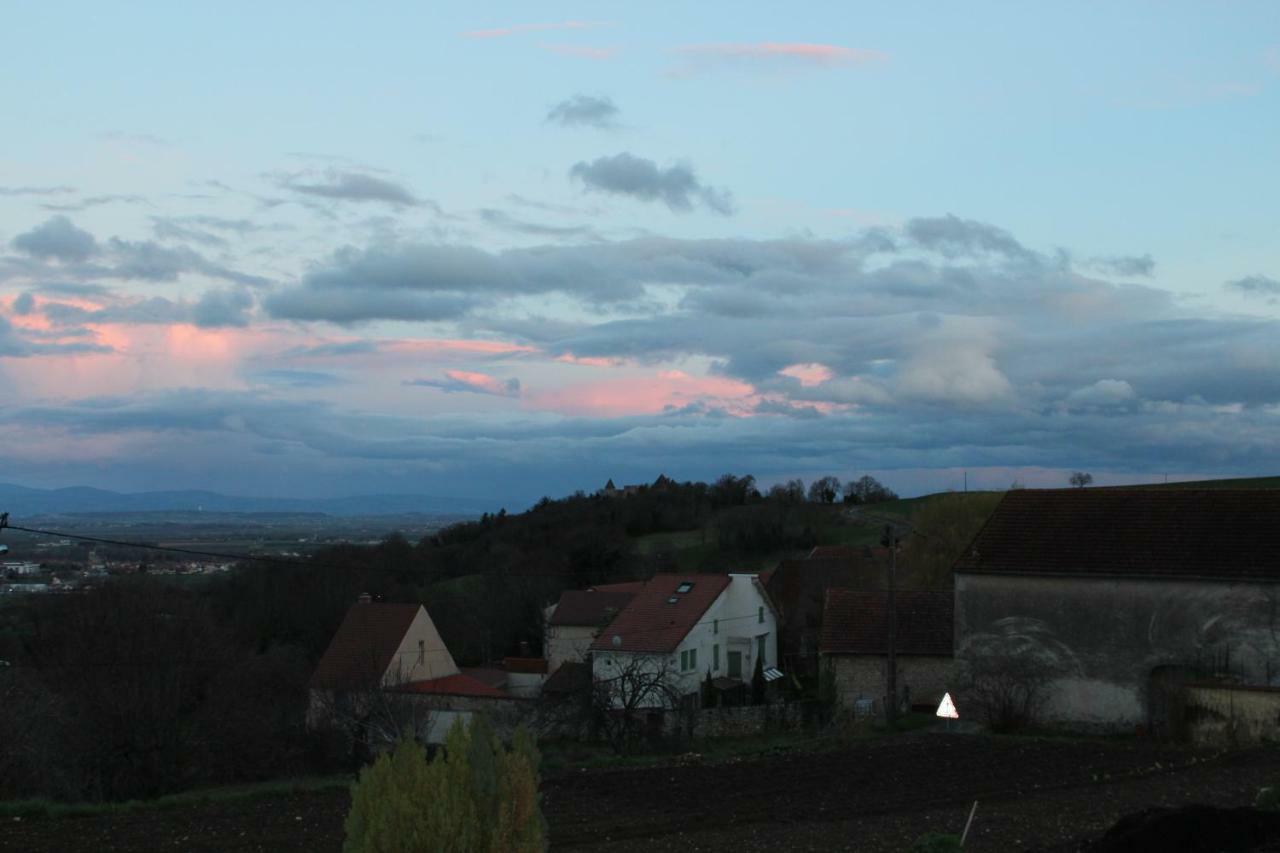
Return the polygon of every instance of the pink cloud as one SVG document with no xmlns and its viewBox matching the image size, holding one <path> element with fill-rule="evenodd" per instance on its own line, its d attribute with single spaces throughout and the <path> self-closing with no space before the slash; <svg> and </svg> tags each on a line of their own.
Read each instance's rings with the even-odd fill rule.
<svg viewBox="0 0 1280 853">
<path fill-rule="evenodd" d="M 573 20 L 559 22 L 524 24 L 488 29 L 471 30 L 463 33 L 464 37 L 474 39 L 487 39 L 502 38 L 524 33 L 563 30 L 579 30 L 595 28 L 604 25 L 603 22 L 593 22 Z"/>
<path fill-rule="evenodd" d="M 435 388 L 447 393 L 466 392 L 508 397 L 518 397 L 521 391 L 519 380 L 514 378 L 502 380 L 481 372 L 458 370 L 445 370 L 443 379 L 416 379 L 405 381 L 406 385 Z"/>
<path fill-rule="evenodd" d="M 680 408 L 700 402 L 722 408 L 731 414 L 748 415 L 759 399 L 752 385 L 733 379 L 709 376 L 695 377 L 676 369 L 649 376 L 629 377 L 573 385 L 532 395 L 528 399 L 532 408 L 577 415 L 614 416 L 659 413 L 671 408 Z"/>
<path fill-rule="evenodd" d="M 797 363 L 782 369 L 778 373 L 798 380 L 803 387 L 812 387 L 823 383 L 831 379 L 834 374 L 828 367 L 819 363 Z"/>
<path fill-rule="evenodd" d="M 618 48 L 612 47 L 597 47 L 562 44 L 545 44 L 539 46 L 544 50 L 562 56 L 598 61 L 603 61 L 615 58 L 620 52 Z"/>
<path fill-rule="evenodd" d="M 672 72 L 678 76 L 690 74 L 713 66 L 729 64 L 747 64 L 772 67 L 802 67 L 829 68 L 859 66 L 886 61 L 889 57 L 882 51 L 815 43 L 783 42 L 762 42 L 758 43 L 724 43 L 684 46 L 674 52 L 686 60 Z"/>
</svg>

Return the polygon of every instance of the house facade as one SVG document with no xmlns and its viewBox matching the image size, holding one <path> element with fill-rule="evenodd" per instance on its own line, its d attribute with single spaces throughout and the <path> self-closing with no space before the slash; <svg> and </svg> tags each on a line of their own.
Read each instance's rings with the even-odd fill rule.
<svg viewBox="0 0 1280 853">
<path fill-rule="evenodd" d="M 544 649 L 548 672 L 555 673 L 565 661 L 584 662 L 592 644 L 600 633 L 622 610 L 642 586 L 643 582 L 615 584 L 583 590 L 572 590 L 562 593 L 559 600 L 544 611 L 545 632 Z"/>
<path fill-rule="evenodd" d="M 758 664 L 765 669 L 777 667 L 777 612 L 756 573 L 659 575 L 646 582 L 629 603 L 590 646 L 593 681 L 598 685 L 618 685 L 615 704 L 624 703 L 639 707 L 671 707 L 673 703 L 698 694 L 706 677 L 749 683 Z"/>
<path fill-rule="evenodd" d="M 1034 666 L 1032 671 L 1045 682 L 1042 719 L 1080 729 L 1131 730 L 1140 726 L 1158 732 L 1168 727 L 1182 685 L 1205 681 L 1264 687 L 1280 684 L 1280 491 L 1074 489 L 1010 491 L 955 566 L 955 650 L 962 667 L 1014 659 Z"/>
<path fill-rule="evenodd" d="M 889 631 L 887 591 L 830 589 L 826 595 L 820 642 L 821 661 L 833 678 L 838 704 L 847 710 L 880 714 L 886 696 Z M 935 708 L 954 682 L 953 629 L 953 593 L 949 590 L 900 590 L 895 593 L 895 662 L 899 709 Z"/>
</svg>

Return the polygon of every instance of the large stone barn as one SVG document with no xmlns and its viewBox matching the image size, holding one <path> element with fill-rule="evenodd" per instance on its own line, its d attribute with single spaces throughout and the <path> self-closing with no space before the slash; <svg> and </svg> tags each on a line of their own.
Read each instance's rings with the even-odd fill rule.
<svg viewBox="0 0 1280 853">
<path fill-rule="evenodd" d="M 1010 491 L 954 567 L 956 661 L 998 676 L 1003 661 L 1010 681 L 1040 688 L 1040 719 L 1081 728 L 1167 730 L 1183 683 L 1209 681 L 1265 687 L 1280 684 L 1280 491 L 1250 490 L 1071 489 Z"/>
</svg>

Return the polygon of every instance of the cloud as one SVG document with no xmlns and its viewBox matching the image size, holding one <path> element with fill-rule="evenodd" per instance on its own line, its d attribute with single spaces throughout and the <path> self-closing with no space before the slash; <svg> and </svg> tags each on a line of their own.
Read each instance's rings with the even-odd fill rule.
<svg viewBox="0 0 1280 853">
<path fill-rule="evenodd" d="M 149 202 L 144 196 L 133 194 L 105 194 L 85 197 L 75 202 L 67 203 L 44 203 L 40 206 L 47 210 L 65 212 L 77 212 L 94 207 L 117 203 L 124 204 L 145 204 Z"/>
<path fill-rule="evenodd" d="M 1010 258 L 1028 257 L 1029 253 L 1012 235 L 1002 229 L 983 223 L 959 218 L 950 214 L 944 217 L 920 218 L 909 220 L 904 229 L 906 235 L 922 248 L 937 252 L 948 258 L 962 257 L 986 254 L 998 254 Z"/>
<path fill-rule="evenodd" d="M 209 290 L 191 307 L 191 318 L 195 325 L 204 328 L 227 327 L 243 327 L 248 325 L 249 313 L 254 303 L 253 297 L 246 288 Z"/>
<path fill-rule="evenodd" d="M 15 237 L 11 243 L 14 248 L 34 257 L 46 260 L 56 260 L 69 263 L 83 261 L 98 253 L 99 247 L 92 234 L 76 227 L 66 216 L 57 215 L 31 230 Z"/>
<path fill-rule="evenodd" d="M 472 39 L 490 39 L 503 38 L 524 33 L 566 30 L 583 30 L 604 26 L 606 22 L 593 22 L 574 20 L 567 20 L 561 22 L 522 24 L 486 29 L 471 30 L 463 33 L 464 37 Z"/>
<path fill-rule="evenodd" d="M 1135 400 L 1137 396 L 1131 384 L 1127 381 L 1114 379 L 1103 379 L 1092 384 L 1072 391 L 1066 398 L 1067 405 L 1074 408 L 1101 408 L 1125 405 Z"/>
<path fill-rule="evenodd" d="M 254 371 L 246 377 L 252 382 L 261 384 L 299 388 L 313 389 L 326 388 L 344 384 L 348 381 L 330 372 L 277 368 Z"/>
<path fill-rule="evenodd" d="M 70 194 L 77 191 L 74 187 L 59 185 L 57 186 L 0 186 L 0 196 L 44 196 Z"/>
<path fill-rule="evenodd" d="M 506 397 L 519 397 L 521 393 L 521 385 L 518 379 L 513 377 L 506 380 L 501 380 L 487 374 L 472 371 L 446 370 L 442 379 L 418 379 L 406 380 L 403 384 L 408 386 L 427 387 L 434 388 L 449 393 L 470 393 Z"/>
<path fill-rule="evenodd" d="M 563 44 L 544 44 L 538 46 L 543 50 L 562 56 L 595 61 L 602 61 L 614 59 L 620 52 L 618 48 Z"/>
<path fill-rule="evenodd" d="M 1155 267 L 1155 261 L 1149 253 L 1139 256 L 1119 256 L 1092 258 L 1089 263 L 1090 267 L 1104 273 L 1125 277 L 1141 276 L 1146 277 L 1153 275 Z"/>
<path fill-rule="evenodd" d="M 248 286 L 261 287 L 270 284 L 270 280 L 259 276 L 243 273 L 211 261 L 188 247 L 167 247 L 153 241 L 130 241 L 112 237 L 105 246 L 113 262 L 112 266 L 96 270 L 98 274 L 118 278 L 160 282 L 175 281 L 185 273 L 194 272 Z"/>
<path fill-rule="evenodd" d="M 586 126 L 601 129 L 611 129 L 617 127 L 617 118 L 620 111 L 612 99 L 606 96 L 596 96 L 576 94 L 552 107 L 546 117 L 546 121 L 568 127 L 577 126 Z"/>
<path fill-rule="evenodd" d="M 62 341 L 44 342 L 32 339 L 34 336 L 24 330 L 16 328 L 4 316 L 0 316 L 0 359 L 11 358 L 27 358 L 41 356 L 76 355 L 109 353 L 113 351 L 109 346 L 85 342 L 66 342 Z"/>
<path fill-rule="evenodd" d="M 1229 281 L 1224 284 L 1224 288 L 1245 296 L 1268 297 L 1280 297 L 1280 281 L 1264 275 L 1253 275 Z"/>
<path fill-rule="evenodd" d="M 331 169 L 325 173 L 321 183 L 304 183 L 305 178 L 292 176 L 282 181 L 280 186 L 295 192 L 335 200 L 359 202 L 379 202 L 400 206 L 414 206 L 421 203 L 409 189 L 397 183 L 363 173 Z"/>
<path fill-rule="evenodd" d="M 480 217 L 487 225 L 507 231 L 533 236 L 553 238 L 569 238 L 589 236 L 594 232 L 589 226 L 557 226 L 531 222 L 513 217 L 501 210 L 486 208 L 479 211 Z"/>
<path fill-rule="evenodd" d="M 825 44 L 790 42 L 761 42 L 757 43 L 722 43 L 684 46 L 673 51 L 680 61 L 670 72 L 676 76 L 684 76 L 716 68 L 737 67 L 777 70 L 790 69 L 832 69 L 846 67 L 860 67 L 887 61 L 887 54 L 880 51 Z"/>
<path fill-rule="evenodd" d="M 661 201 L 674 212 L 689 212 L 697 202 L 712 211 L 724 215 L 734 214 L 733 196 L 726 190 L 720 190 L 702 185 L 689 165 L 680 164 L 662 169 L 653 161 L 624 152 L 610 157 L 602 157 L 590 162 L 579 162 L 570 169 L 570 176 L 581 181 L 587 189 L 617 195 L 626 196 L 646 202 Z"/>
</svg>

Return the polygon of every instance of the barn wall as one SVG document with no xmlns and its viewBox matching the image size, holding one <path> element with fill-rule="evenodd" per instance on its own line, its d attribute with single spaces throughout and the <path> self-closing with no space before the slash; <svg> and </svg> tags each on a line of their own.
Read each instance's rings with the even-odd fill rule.
<svg viewBox="0 0 1280 853">
<path fill-rule="evenodd" d="M 1280 682 L 1280 585 L 1178 580 L 1145 580 L 1003 576 L 958 573 L 956 577 L 955 645 L 958 662 L 1025 649 L 1052 678 L 1043 720 L 1086 728 L 1125 729 L 1150 724 L 1152 674 L 1175 672 L 1211 673 L 1228 669 L 1246 683 Z"/>
<path fill-rule="evenodd" d="M 884 656 L 864 655 L 825 655 L 824 658 L 833 669 L 838 699 L 841 707 L 852 710 L 859 699 L 871 699 L 878 710 L 885 693 L 887 660 Z M 936 706 L 951 686 L 954 672 L 954 660 L 950 657 L 899 655 L 897 659 L 897 680 L 899 691 L 905 690 L 911 704 Z"/>
<path fill-rule="evenodd" d="M 1230 746 L 1280 740 L 1280 690 L 1269 688 L 1245 688 L 1222 685 L 1208 685 L 1196 684 L 1185 687 L 1186 717 L 1187 733 L 1194 742 Z"/>
</svg>

